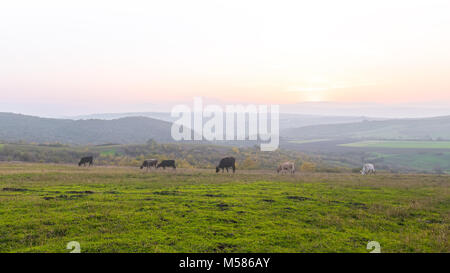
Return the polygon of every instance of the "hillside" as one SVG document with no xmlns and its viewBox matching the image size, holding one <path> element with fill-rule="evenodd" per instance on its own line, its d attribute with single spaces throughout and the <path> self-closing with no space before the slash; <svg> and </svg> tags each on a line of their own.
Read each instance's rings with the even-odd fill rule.
<svg viewBox="0 0 450 273">
<path fill-rule="evenodd" d="M 280 125 L 280 129 L 284 129 L 301 127 L 314 125 L 331 124 L 338 124 L 347 123 L 360 122 L 364 120 L 379 120 L 379 119 L 360 116 L 330 116 L 314 115 L 294 114 L 280 113 L 279 119 Z M 67 118 L 76 120 L 83 119 L 96 119 L 109 120 L 122 118 L 127 117 L 134 117 L 138 116 L 151 118 L 169 122 L 173 122 L 177 119 L 172 117 L 170 113 L 156 112 L 136 112 L 134 113 L 113 113 L 97 114 L 76 116 Z M 208 119 L 204 119 L 204 123 L 206 123 Z"/>
<path fill-rule="evenodd" d="M 110 120 L 102 119 L 92 119 L 80 120 L 45 118 L 9 113 L 0 113 L 0 142 L 14 142 L 57 143 L 78 145 L 114 143 L 123 144 L 141 144 L 152 138 L 159 142 L 171 142 L 170 129 L 172 123 L 157 118 L 141 117 L 124 117 Z M 372 120 L 359 117 L 338 117 L 328 119 L 329 124 L 324 124 L 327 117 L 292 115 L 284 115 L 280 118 L 282 138 L 286 140 L 335 139 L 385 139 L 394 140 L 398 139 L 421 140 L 450 140 L 450 116 L 432 118 L 412 119 Z M 232 142 L 236 146 L 245 146 L 255 143 L 242 143 Z M 296 128 L 287 128 L 289 125 Z M 220 143 L 226 145 L 230 143 Z"/>
<path fill-rule="evenodd" d="M 365 139 L 400 139 L 423 140 L 446 140 L 450 139 L 450 115 L 443 117 L 418 119 L 399 119 L 376 121 L 376 120 L 342 124 L 335 124 L 308 126 L 292 129 L 285 129 L 280 134 L 286 139 L 335 139 L 342 138 Z"/>
<path fill-rule="evenodd" d="M 68 119 L 43 118 L 18 114 L 6 113 L 0 113 L 0 142 L 14 142 L 59 143 L 77 145 L 113 143 L 124 144 L 136 144 L 145 143 L 148 139 L 153 139 L 160 142 L 171 142 L 170 129 L 173 119 L 169 113 L 149 113 L 102 114 L 86 116 L 80 116 L 76 119 L 66 118 Z M 331 124 L 362 121 L 365 117 L 332 117 L 286 114 L 281 114 L 280 119 L 280 128 L 282 129 L 329 123 L 327 124 Z M 217 144 L 240 146 L 252 146 L 256 144 L 255 142 L 221 142 Z"/>
<path fill-rule="evenodd" d="M 158 141 L 171 141 L 170 130 L 171 124 L 163 121 L 144 117 L 129 117 L 112 120 L 78 120 L 60 119 L 42 118 L 30 116 L 8 113 L 0 113 L 0 141 L 7 142 L 15 142 L 22 141 L 26 142 L 49 143 L 77 144 L 81 145 L 88 144 L 121 143 L 119 144 L 144 143 L 151 138 Z"/>
</svg>

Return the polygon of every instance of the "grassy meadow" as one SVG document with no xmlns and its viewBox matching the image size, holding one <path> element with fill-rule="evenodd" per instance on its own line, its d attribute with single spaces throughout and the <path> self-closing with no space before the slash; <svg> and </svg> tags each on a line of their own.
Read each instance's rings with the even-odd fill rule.
<svg viewBox="0 0 450 273">
<path fill-rule="evenodd" d="M 368 241 L 379 241 L 382 252 L 450 252 L 449 236 L 450 224 L 450 175 L 393 174 L 381 173 L 375 176 L 364 176 L 348 173 L 298 173 L 294 175 L 279 175 L 269 171 L 239 171 L 235 174 L 215 174 L 213 170 L 183 169 L 145 172 L 133 167 L 104 167 L 81 168 L 72 165 L 20 163 L 0 163 L 0 252 L 70 252 L 65 248 L 69 241 L 79 241 L 82 252 L 284 252 L 370 252 L 366 248 Z"/>
</svg>

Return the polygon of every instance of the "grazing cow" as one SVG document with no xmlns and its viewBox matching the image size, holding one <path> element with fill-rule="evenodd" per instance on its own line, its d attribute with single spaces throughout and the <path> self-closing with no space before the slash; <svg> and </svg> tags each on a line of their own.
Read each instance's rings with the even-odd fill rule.
<svg viewBox="0 0 450 273">
<path fill-rule="evenodd" d="M 82 166 L 80 165 L 86 166 L 86 164 L 90 164 L 88 166 L 94 165 L 93 164 L 93 156 L 87 156 L 89 157 L 85 157 L 81 158 L 80 163 L 79 161 L 78 166 Z"/>
<path fill-rule="evenodd" d="M 286 171 L 292 173 L 290 174 L 294 174 L 295 172 L 295 164 L 291 162 L 287 162 L 280 164 L 277 169 L 277 173 L 283 172 Z"/>
<path fill-rule="evenodd" d="M 235 158 L 233 157 L 226 157 L 221 160 L 219 164 L 216 168 L 216 173 L 218 173 L 221 168 L 223 173 L 225 168 L 227 170 L 227 174 L 229 172 L 229 168 L 232 168 L 234 174 L 236 169 L 235 164 Z"/>
<path fill-rule="evenodd" d="M 361 169 L 361 174 L 363 175 L 372 174 L 376 174 L 376 172 L 375 168 L 373 164 L 364 164 L 362 171 Z"/>
<path fill-rule="evenodd" d="M 147 159 L 149 160 L 145 160 L 142 164 L 140 168 L 140 169 L 147 168 L 147 171 L 152 167 L 156 168 L 157 166 L 158 160 L 154 159 Z"/>
<path fill-rule="evenodd" d="M 157 168 L 163 167 L 161 168 L 165 169 L 167 167 L 173 167 L 171 168 L 176 169 L 175 162 L 175 160 L 163 160 L 162 162 L 157 165 Z"/>
</svg>

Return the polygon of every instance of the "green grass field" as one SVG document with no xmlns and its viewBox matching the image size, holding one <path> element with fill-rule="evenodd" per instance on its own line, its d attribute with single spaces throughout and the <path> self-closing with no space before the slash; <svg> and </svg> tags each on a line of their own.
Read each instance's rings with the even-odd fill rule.
<svg viewBox="0 0 450 273">
<path fill-rule="evenodd" d="M 100 155 L 103 156 L 110 156 L 108 155 L 112 156 L 116 155 L 117 151 L 114 149 L 110 149 L 112 150 L 105 150 L 100 152 Z"/>
<path fill-rule="evenodd" d="M 413 154 L 407 153 L 390 154 L 381 152 L 382 153 L 374 153 L 374 158 L 383 158 L 382 164 L 389 166 L 397 166 L 402 165 L 407 168 L 411 168 L 419 172 L 437 172 L 450 174 L 450 152 L 446 151 L 442 152 L 425 152 L 424 153 L 418 152 Z"/>
<path fill-rule="evenodd" d="M 0 252 L 69 252 L 65 245 L 71 241 L 79 241 L 82 252 L 339 252 L 369 252 L 366 248 L 368 241 L 379 241 L 382 252 L 449 252 L 450 176 L 381 174 L 374 176 L 362 176 L 355 174 L 300 173 L 293 176 L 261 171 L 240 171 L 236 174 L 215 174 L 213 170 L 188 170 L 143 172 L 136 168 L 116 167 L 79 168 L 74 166 L 47 164 L 2 163 L 0 167 Z"/>
<path fill-rule="evenodd" d="M 346 144 L 342 144 L 339 146 L 354 147 L 358 147 L 381 148 L 393 148 L 416 149 L 450 149 L 450 141 L 362 141 Z"/>
</svg>

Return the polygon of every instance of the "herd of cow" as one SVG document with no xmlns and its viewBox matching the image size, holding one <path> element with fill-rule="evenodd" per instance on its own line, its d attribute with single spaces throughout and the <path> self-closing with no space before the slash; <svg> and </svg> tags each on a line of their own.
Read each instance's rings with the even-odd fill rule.
<svg viewBox="0 0 450 273">
<path fill-rule="evenodd" d="M 145 168 L 148 170 L 152 168 L 158 169 L 159 168 L 171 168 L 176 169 L 175 160 L 162 160 L 159 164 L 157 159 L 149 159 L 144 161 L 140 167 L 141 170 Z M 230 168 L 235 174 L 236 168 L 235 163 L 236 161 L 234 157 L 226 157 L 221 160 L 216 168 L 216 172 L 217 174 L 220 170 L 229 172 Z M 295 164 L 292 162 L 284 162 L 277 167 L 277 173 L 288 173 L 295 174 Z M 364 164 L 363 168 L 361 171 L 362 175 L 372 174 L 376 174 L 375 168 L 373 164 Z M 84 166 L 88 165 L 89 166 L 93 165 L 93 156 L 82 157 L 77 166 Z"/>
</svg>

